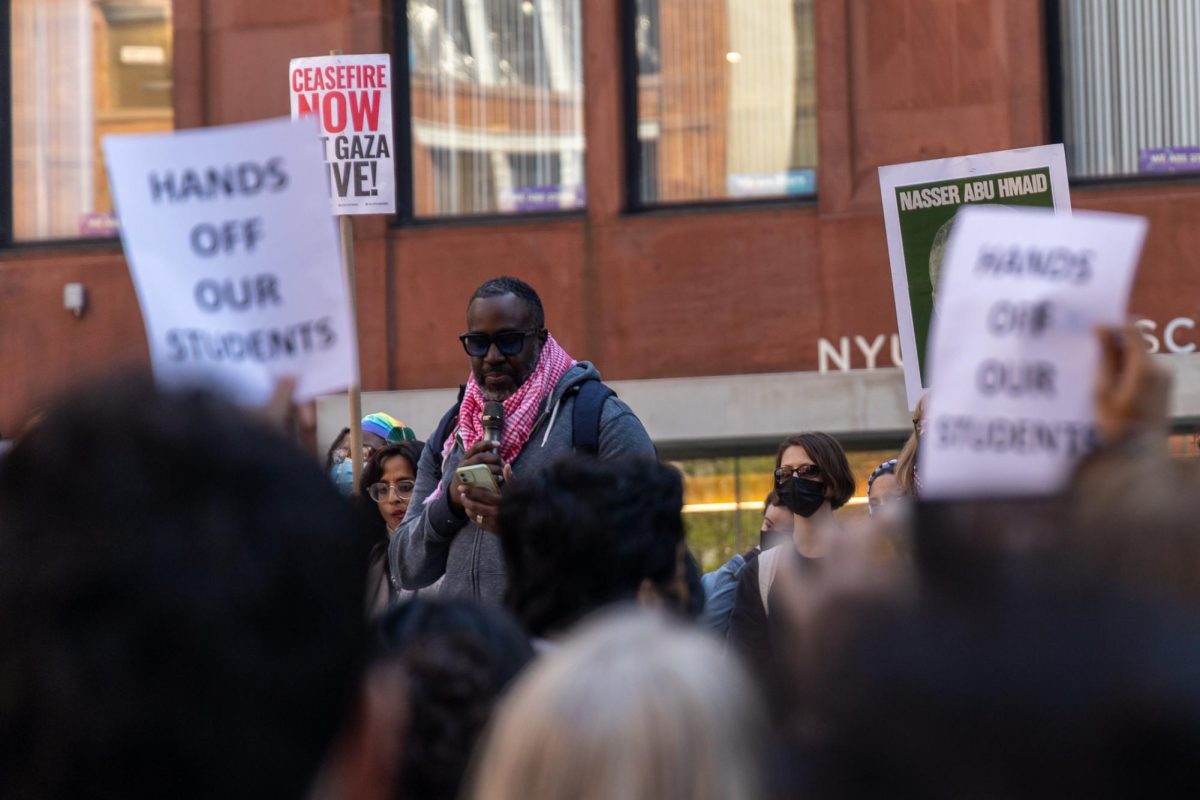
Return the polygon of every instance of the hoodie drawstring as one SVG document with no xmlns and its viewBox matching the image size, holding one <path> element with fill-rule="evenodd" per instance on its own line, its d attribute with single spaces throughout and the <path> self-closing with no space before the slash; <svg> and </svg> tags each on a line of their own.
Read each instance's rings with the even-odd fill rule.
<svg viewBox="0 0 1200 800">
<path fill-rule="evenodd" d="M 547 428 L 541 443 L 541 447 L 545 448 L 549 436 L 554 426 L 558 412 L 565 395 L 565 392 L 554 405 Z"/>
</svg>

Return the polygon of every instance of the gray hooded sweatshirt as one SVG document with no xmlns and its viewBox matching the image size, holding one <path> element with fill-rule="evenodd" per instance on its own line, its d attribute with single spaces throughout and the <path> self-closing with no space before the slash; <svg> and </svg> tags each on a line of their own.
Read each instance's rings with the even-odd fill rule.
<svg viewBox="0 0 1200 800">
<path fill-rule="evenodd" d="M 497 535 L 481 529 L 450 505 L 447 499 L 455 469 L 466 453 L 456 431 L 453 448 L 445 459 L 427 447 L 421 457 L 414 490 L 405 519 L 389 544 L 389 561 L 392 575 L 402 589 L 419 589 L 436 584 L 432 593 L 447 597 L 468 597 L 499 605 L 507 588 L 502 552 Z M 577 387 L 588 378 L 600 379 L 596 368 L 583 360 L 571 368 L 558 383 L 535 424 L 531 436 L 511 466 L 515 476 L 534 472 L 574 450 L 573 411 Z M 656 451 L 642 424 L 625 403 L 611 395 L 601 410 L 598 458 L 603 459 L 656 458 Z M 426 504 L 439 482 L 443 486 L 440 496 Z"/>
</svg>

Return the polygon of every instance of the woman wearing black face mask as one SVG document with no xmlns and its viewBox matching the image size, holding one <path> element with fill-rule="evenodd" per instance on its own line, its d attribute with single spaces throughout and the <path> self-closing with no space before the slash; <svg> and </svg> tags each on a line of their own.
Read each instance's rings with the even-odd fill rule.
<svg viewBox="0 0 1200 800">
<path fill-rule="evenodd" d="M 828 434 L 813 432 L 794 435 L 782 442 L 777 452 L 775 476 L 776 492 L 785 506 L 794 513 L 794 540 L 797 550 L 804 556 L 818 559 L 827 549 L 827 538 L 837 531 L 832 512 L 844 505 L 855 493 L 855 481 L 844 450 L 837 440 Z"/>
<path fill-rule="evenodd" d="M 773 685 L 775 668 L 773 639 L 776 631 L 787 631 L 787 626 L 772 621 L 771 610 L 775 575 L 782 569 L 804 570 L 817 568 L 818 560 L 827 550 L 829 537 L 836 535 L 838 526 L 833 513 L 854 495 L 855 481 L 844 450 L 834 437 L 824 433 L 810 432 L 793 435 L 782 442 L 776 456 L 775 491 L 781 501 L 793 514 L 793 548 L 777 547 L 748 563 L 740 574 L 728 635 L 729 644 L 742 654 L 768 684 Z"/>
</svg>

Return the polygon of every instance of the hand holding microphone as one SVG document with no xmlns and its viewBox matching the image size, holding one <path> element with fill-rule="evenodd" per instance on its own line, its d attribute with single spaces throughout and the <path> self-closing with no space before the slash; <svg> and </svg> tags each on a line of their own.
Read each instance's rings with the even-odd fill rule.
<svg viewBox="0 0 1200 800">
<path fill-rule="evenodd" d="M 481 417 L 483 438 L 472 447 L 456 470 L 456 485 L 452 489 L 467 515 L 476 525 L 488 529 L 493 524 L 498 511 L 500 486 L 509 470 L 499 457 L 499 449 L 504 427 L 504 410 L 502 402 L 490 401 L 485 404 Z"/>
<path fill-rule="evenodd" d="M 494 443 L 496 452 L 499 453 L 505 423 L 504 408 L 502 403 L 497 401 L 490 401 L 485 404 L 482 420 L 485 440 Z M 501 487 L 512 475 L 511 465 L 501 462 L 502 469 L 498 476 Z"/>
<path fill-rule="evenodd" d="M 485 403 L 481 417 L 484 439 L 494 443 L 498 449 L 501 441 L 505 420 L 503 403 L 496 401 L 489 401 Z"/>
</svg>

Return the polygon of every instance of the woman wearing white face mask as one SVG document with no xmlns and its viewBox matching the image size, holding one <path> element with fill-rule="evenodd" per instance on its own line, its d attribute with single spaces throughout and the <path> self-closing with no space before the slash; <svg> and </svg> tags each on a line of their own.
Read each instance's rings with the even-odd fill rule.
<svg viewBox="0 0 1200 800">
<path fill-rule="evenodd" d="M 415 433 L 403 422 L 384 412 L 374 412 L 363 417 L 361 423 L 361 457 L 364 468 L 375 452 L 389 444 L 417 441 Z M 351 440 L 348 428 L 343 430 L 331 446 L 326 458 L 326 469 L 337 486 L 348 497 L 353 491 L 353 465 L 351 459 Z"/>
</svg>

